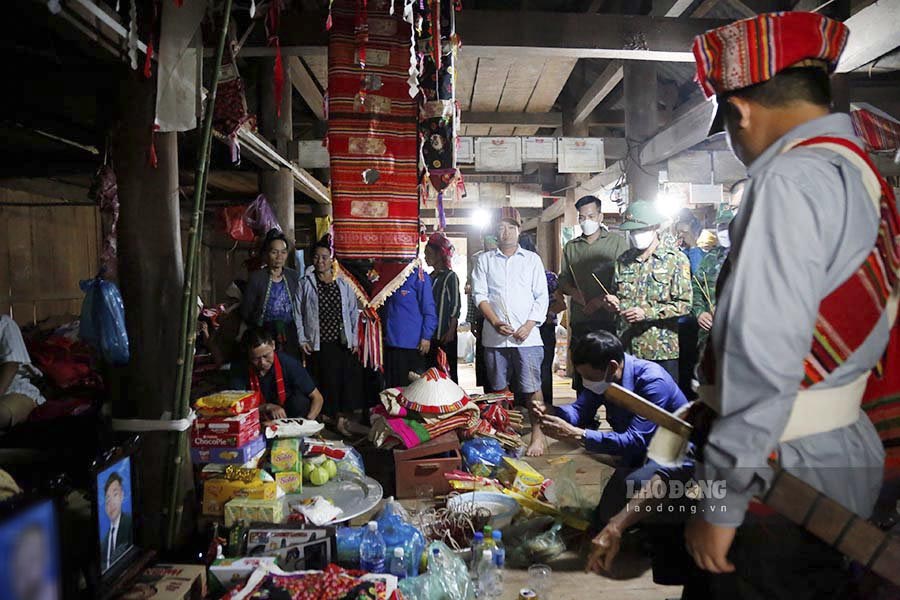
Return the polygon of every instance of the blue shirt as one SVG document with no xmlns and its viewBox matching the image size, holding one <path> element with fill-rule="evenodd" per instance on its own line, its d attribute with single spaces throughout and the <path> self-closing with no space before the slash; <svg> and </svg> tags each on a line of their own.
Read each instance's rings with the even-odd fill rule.
<svg viewBox="0 0 900 600">
<path fill-rule="evenodd" d="M 699 247 L 696 246 L 688 249 L 682 249 L 682 252 L 688 257 L 690 264 L 690 271 L 693 276 L 696 273 L 704 256 L 706 253 Z"/>
<path fill-rule="evenodd" d="M 583 389 L 573 404 L 556 407 L 558 416 L 573 425 L 586 429 L 585 444 L 586 451 L 622 457 L 623 467 L 639 467 L 646 461 L 647 448 L 657 426 L 648 420 L 633 413 L 613 402 L 607 402 L 605 396 Z M 654 362 L 637 358 L 629 354 L 625 354 L 621 386 L 639 395 L 667 411 L 673 413 L 688 402 L 677 384 L 663 368 Z M 597 411 L 601 405 L 606 405 L 606 419 L 612 427 L 613 432 L 603 432 L 596 430 L 599 424 L 596 418 Z"/>
<path fill-rule="evenodd" d="M 396 348 L 413 349 L 417 348 L 421 340 L 432 340 L 437 327 L 437 319 L 431 277 L 420 268 L 416 268 L 398 289 L 388 298 L 384 306 L 385 323 L 384 328 L 384 341 L 387 346 Z"/>
<path fill-rule="evenodd" d="M 277 321 L 290 322 L 293 318 L 293 309 L 286 282 L 283 278 L 281 282 L 272 282 L 271 284 L 264 315 L 264 322 Z"/>
<path fill-rule="evenodd" d="M 288 418 L 306 418 L 309 412 L 311 401 L 309 395 L 317 389 L 316 384 L 308 373 L 298 360 L 282 352 L 276 352 L 277 356 L 281 365 L 285 388 L 286 398 L 284 408 Z M 230 389 L 239 390 L 250 390 L 249 365 L 243 361 L 233 361 L 231 365 L 230 380 Z M 259 379 L 260 389 L 264 403 L 279 404 L 274 364 L 266 374 Z"/>
</svg>

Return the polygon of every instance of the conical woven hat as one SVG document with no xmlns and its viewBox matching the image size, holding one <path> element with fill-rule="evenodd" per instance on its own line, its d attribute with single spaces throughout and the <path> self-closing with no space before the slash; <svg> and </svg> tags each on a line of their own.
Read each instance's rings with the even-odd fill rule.
<svg viewBox="0 0 900 600">
<path fill-rule="evenodd" d="M 444 414 L 457 411 L 467 404 L 469 400 L 464 390 L 436 368 L 431 368 L 418 379 L 404 388 L 398 399 L 399 403 L 408 410 L 428 414 Z"/>
</svg>

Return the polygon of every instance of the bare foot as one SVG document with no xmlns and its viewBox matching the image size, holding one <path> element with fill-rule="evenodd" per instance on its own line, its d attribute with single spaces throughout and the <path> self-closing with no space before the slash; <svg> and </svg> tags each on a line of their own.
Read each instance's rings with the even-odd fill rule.
<svg viewBox="0 0 900 600">
<path fill-rule="evenodd" d="M 532 440 L 526 451 L 526 456 L 535 457 L 543 456 L 545 452 L 545 437 L 542 432 L 536 431 L 538 432 L 532 431 Z"/>
</svg>

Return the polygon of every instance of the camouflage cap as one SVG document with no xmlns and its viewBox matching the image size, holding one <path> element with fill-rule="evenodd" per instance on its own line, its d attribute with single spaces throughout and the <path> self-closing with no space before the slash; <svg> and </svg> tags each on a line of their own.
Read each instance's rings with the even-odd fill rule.
<svg viewBox="0 0 900 600">
<path fill-rule="evenodd" d="M 717 225 L 730 223 L 733 219 L 735 215 L 735 210 L 730 206 L 724 204 L 720 204 L 718 208 L 715 220 L 715 224 Z"/>
<path fill-rule="evenodd" d="M 636 230 L 659 226 L 666 219 L 659 211 L 654 202 L 643 200 L 639 200 L 630 203 L 626 211 L 623 216 L 624 221 L 620 227 L 621 230 Z"/>
</svg>

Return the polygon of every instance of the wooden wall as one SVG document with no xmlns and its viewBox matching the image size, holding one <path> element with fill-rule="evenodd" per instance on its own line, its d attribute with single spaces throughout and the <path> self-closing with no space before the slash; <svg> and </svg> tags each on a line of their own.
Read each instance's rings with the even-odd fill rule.
<svg viewBox="0 0 900 600">
<path fill-rule="evenodd" d="M 0 311 L 11 316 L 22 326 L 52 316 L 80 314 L 83 295 L 79 287 L 79 280 L 94 277 L 99 265 L 99 212 L 95 206 L 0 206 Z M 0 189 L 0 203 L 45 203 L 53 200 L 25 192 Z"/>
</svg>

